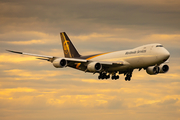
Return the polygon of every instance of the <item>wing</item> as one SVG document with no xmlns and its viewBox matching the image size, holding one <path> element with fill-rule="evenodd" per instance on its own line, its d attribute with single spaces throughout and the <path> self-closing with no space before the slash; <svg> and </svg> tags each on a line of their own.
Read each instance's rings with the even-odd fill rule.
<svg viewBox="0 0 180 120">
<path fill-rule="evenodd" d="M 61 57 L 57 57 L 44 55 L 35 54 L 22 52 L 9 50 L 6 50 L 6 51 L 18 54 L 26 55 L 33 56 L 37 57 L 37 59 L 50 61 L 51 62 L 52 62 L 56 59 Z M 65 59 L 69 62 L 76 63 L 80 63 L 78 62 L 83 63 L 88 61 L 83 59 L 69 58 L 62 58 L 60 59 Z"/>
<path fill-rule="evenodd" d="M 51 61 L 51 62 L 57 57 L 43 55 L 34 54 L 22 52 L 9 50 L 6 50 L 6 51 L 18 54 L 26 55 L 38 57 L 37 59 Z"/>
<path fill-rule="evenodd" d="M 106 61 L 93 61 L 84 59 L 74 58 L 68 58 L 58 57 L 43 55 L 28 53 L 16 51 L 10 50 L 6 50 L 9 52 L 16 53 L 16 54 L 20 54 L 24 55 L 33 56 L 37 57 L 37 59 L 44 60 L 54 63 L 52 62 L 57 60 L 58 59 L 59 59 L 59 63 L 62 59 L 65 59 L 67 61 L 68 65 L 68 66 L 79 69 L 79 66 L 82 65 L 85 67 L 84 70 L 87 68 L 88 64 L 92 63 L 93 62 L 100 63 L 104 69 L 106 69 L 112 67 L 117 67 L 127 65 L 129 65 L 129 63 L 125 61 L 121 60 L 123 61 L 110 61 L 112 62 Z"/>
</svg>

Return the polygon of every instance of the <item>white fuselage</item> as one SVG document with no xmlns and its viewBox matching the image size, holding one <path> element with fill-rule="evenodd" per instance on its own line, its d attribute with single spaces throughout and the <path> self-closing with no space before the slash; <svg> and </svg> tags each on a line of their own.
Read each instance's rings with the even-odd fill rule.
<svg viewBox="0 0 180 120">
<path fill-rule="evenodd" d="M 126 65 L 122 67 L 113 67 L 109 68 L 109 71 L 120 70 L 127 69 L 127 67 L 132 69 L 141 68 L 147 68 L 148 66 L 159 65 L 164 62 L 168 59 L 170 55 L 169 53 L 162 45 L 158 44 L 148 44 L 150 45 L 146 45 L 142 46 L 132 49 L 120 51 L 112 52 L 102 55 L 95 57 L 90 60 L 95 61 L 110 62 L 114 62 L 117 63 L 118 61 L 122 61 L 126 62 Z"/>
</svg>

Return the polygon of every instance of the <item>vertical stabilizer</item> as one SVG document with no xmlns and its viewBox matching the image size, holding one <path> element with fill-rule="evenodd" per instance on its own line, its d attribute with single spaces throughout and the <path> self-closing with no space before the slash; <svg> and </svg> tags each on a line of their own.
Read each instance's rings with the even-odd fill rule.
<svg viewBox="0 0 180 120">
<path fill-rule="evenodd" d="M 64 54 L 65 57 L 70 58 L 76 58 L 80 57 L 80 55 L 74 46 L 65 32 L 61 32 L 63 33 L 60 33 L 62 43 Z"/>
</svg>

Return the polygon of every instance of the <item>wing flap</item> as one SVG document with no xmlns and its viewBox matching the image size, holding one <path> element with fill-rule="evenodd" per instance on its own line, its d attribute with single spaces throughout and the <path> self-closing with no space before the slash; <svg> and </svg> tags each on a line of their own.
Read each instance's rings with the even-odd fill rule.
<svg viewBox="0 0 180 120">
<path fill-rule="evenodd" d="M 66 60 L 70 62 L 83 63 L 89 62 L 87 61 L 89 60 L 75 58 L 63 58 Z"/>
<path fill-rule="evenodd" d="M 49 58 L 53 58 L 53 56 L 40 55 L 36 54 L 27 53 L 23 53 L 23 55 L 35 56 L 38 57 Z"/>
<path fill-rule="evenodd" d="M 108 65 L 106 66 L 110 65 L 119 66 L 125 65 L 129 65 L 129 63 L 125 61 L 121 60 L 122 61 L 111 61 L 113 62 L 105 61 L 95 61 L 98 62 L 103 65 Z"/>
</svg>

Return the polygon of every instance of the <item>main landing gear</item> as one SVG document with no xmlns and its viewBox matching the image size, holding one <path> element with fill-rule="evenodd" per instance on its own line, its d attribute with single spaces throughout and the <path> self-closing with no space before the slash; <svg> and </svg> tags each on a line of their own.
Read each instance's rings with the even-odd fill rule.
<svg viewBox="0 0 180 120">
<path fill-rule="evenodd" d="M 98 77 L 98 79 L 103 79 L 101 80 L 105 79 L 109 79 L 110 78 L 110 74 L 104 73 L 100 73 Z M 111 78 L 112 80 L 116 80 L 119 79 L 119 76 L 115 74 L 112 74 Z"/>
<path fill-rule="evenodd" d="M 119 79 L 119 78 L 118 74 L 117 76 L 112 76 L 111 79 L 114 80 Z"/>
<path fill-rule="evenodd" d="M 98 79 L 109 79 L 110 77 L 110 73 L 108 76 L 107 73 L 100 73 L 100 76 L 99 74 Z"/>
<path fill-rule="evenodd" d="M 116 80 L 119 79 L 119 75 L 116 75 L 116 72 L 112 73 L 100 72 L 102 73 L 99 73 L 98 79 L 103 79 L 101 80 L 105 79 L 109 79 L 110 77 L 110 75 L 112 75 L 111 78 L 112 80 Z M 134 71 L 130 71 L 123 74 L 127 77 L 125 77 L 125 81 L 130 81 L 132 76 L 132 72 Z"/>
<path fill-rule="evenodd" d="M 127 76 L 126 74 L 125 81 L 130 81 L 132 76 L 132 74 L 128 74 Z"/>
<path fill-rule="evenodd" d="M 126 75 L 125 80 L 126 81 L 130 81 L 132 76 L 132 73 L 133 71 L 129 72 L 128 72 L 124 75 Z"/>
</svg>

